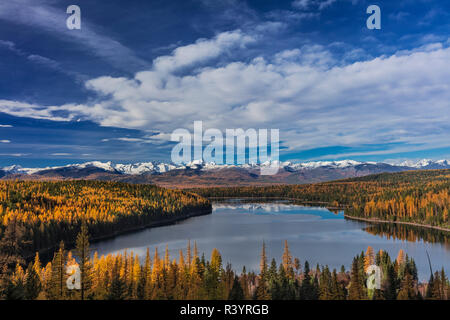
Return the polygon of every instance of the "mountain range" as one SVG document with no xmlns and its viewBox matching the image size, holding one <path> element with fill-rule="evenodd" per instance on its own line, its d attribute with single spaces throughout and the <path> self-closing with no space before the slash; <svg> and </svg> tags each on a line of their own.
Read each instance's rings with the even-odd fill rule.
<svg viewBox="0 0 450 320">
<path fill-rule="evenodd" d="M 378 162 L 362 162 L 351 160 L 331 161 L 295 162 L 277 162 L 273 163 L 267 162 L 262 164 L 224 165 L 195 161 L 181 165 L 159 162 L 143 162 L 131 164 L 115 164 L 111 162 L 105 162 L 95 161 L 56 167 L 36 168 L 26 168 L 16 165 L 0 168 L 0 179 L 46 180 L 89 179 L 119 181 L 134 183 L 150 183 L 167 187 L 194 187 L 217 186 L 256 185 L 281 184 L 297 184 L 328 181 L 345 178 L 355 177 L 384 172 L 396 172 L 410 170 L 435 169 L 450 169 L 450 160 L 430 160 L 426 159 L 418 161 L 406 161 L 398 164 Z M 277 174 L 269 176 L 260 175 L 261 166 L 278 165 L 280 169 Z"/>
</svg>

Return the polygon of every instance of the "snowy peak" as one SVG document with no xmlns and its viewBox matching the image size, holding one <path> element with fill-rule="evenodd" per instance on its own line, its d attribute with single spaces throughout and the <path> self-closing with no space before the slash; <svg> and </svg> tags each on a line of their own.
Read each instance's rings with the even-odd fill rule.
<svg viewBox="0 0 450 320">
<path fill-rule="evenodd" d="M 287 166 L 296 169 L 313 169 L 321 167 L 343 168 L 359 165 L 365 163 L 352 160 L 343 160 L 339 161 L 316 161 L 301 163 L 290 164 Z"/>
<path fill-rule="evenodd" d="M 424 159 L 417 161 L 406 160 L 400 163 L 394 164 L 371 162 L 361 162 L 353 160 L 325 161 L 297 162 L 299 163 L 272 161 L 268 161 L 261 164 L 245 164 L 241 165 L 225 164 L 217 164 L 213 162 L 207 163 L 201 160 L 197 160 L 184 164 L 178 165 L 169 163 L 155 162 L 142 162 L 131 164 L 115 164 L 110 161 L 106 162 L 96 161 L 87 162 L 79 164 L 72 164 L 64 166 L 39 168 L 23 168 L 18 165 L 12 165 L 0 169 L 7 174 L 34 174 L 43 171 L 61 169 L 76 169 L 97 168 L 112 173 L 128 175 L 159 174 L 174 170 L 184 170 L 188 169 L 207 170 L 217 170 L 229 168 L 256 169 L 269 166 L 278 166 L 288 171 L 294 171 L 311 170 L 320 168 L 337 169 L 356 168 L 359 166 L 386 166 L 394 168 L 427 169 L 441 169 L 450 168 L 450 160 L 436 160 Z"/>
<path fill-rule="evenodd" d="M 399 166 L 404 166 L 413 168 L 424 169 L 430 169 L 449 168 L 450 166 L 450 161 L 445 159 L 441 160 L 421 159 L 423 160 L 415 161 L 407 160 L 403 162 L 400 163 Z"/>
<path fill-rule="evenodd" d="M 148 173 L 162 173 L 178 168 L 174 165 L 168 164 L 163 163 L 143 162 L 142 163 L 128 164 L 116 164 L 114 167 L 117 172 L 124 174 L 136 175 Z"/>
</svg>

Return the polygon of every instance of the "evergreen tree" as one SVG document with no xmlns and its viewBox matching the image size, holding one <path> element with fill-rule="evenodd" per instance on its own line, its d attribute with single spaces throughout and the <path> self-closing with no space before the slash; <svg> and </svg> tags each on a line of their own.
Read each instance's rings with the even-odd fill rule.
<svg viewBox="0 0 450 320">
<path fill-rule="evenodd" d="M 118 264 L 118 260 L 116 258 L 111 274 L 111 283 L 107 297 L 107 299 L 112 300 L 124 300 L 126 296 L 126 292 L 127 290 L 125 281 L 121 278 L 120 273 L 120 269 Z"/>
<path fill-rule="evenodd" d="M 51 264 L 51 277 L 49 286 L 47 294 L 49 299 L 53 299 L 60 300 L 66 298 L 67 290 L 67 286 L 66 281 L 67 277 L 66 272 L 66 253 L 64 248 L 64 244 L 61 240 L 59 250 L 55 254 Z"/>
<path fill-rule="evenodd" d="M 333 298 L 332 277 L 328 267 L 327 265 L 322 271 L 320 274 L 319 281 L 319 299 L 322 300 L 329 300 L 333 299 Z"/>
<path fill-rule="evenodd" d="M 76 242 L 76 247 L 75 251 L 79 259 L 79 263 L 81 283 L 80 296 L 81 300 L 85 299 L 89 296 L 92 283 L 92 278 L 91 280 L 92 272 L 92 268 L 90 262 L 89 234 L 87 224 L 85 220 L 83 220 L 80 232 L 77 237 Z"/>
<path fill-rule="evenodd" d="M 4 291 L 4 298 L 7 300 L 21 300 L 26 299 L 24 283 L 25 275 L 21 266 L 17 262 L 15 270 L 11 277 L 6 280 L 6 285 Z"/>
<path fill-rule="evenodd" d="M 310 269 L 308 261 L 305 261 L 304 271 L 303 276 L 303 278 L 300 289 L 300 299 L 305 300 L 313 300 L 317 299 L 317 290 L 315 286 L 314 287 L 314 282 L 315 280 L 311 278 L 310 271 Z"/>
<path fill-rule="evenodd" d="M 250 299 L 251 297 L 248 284 L 248 277 L 245 266 L 243 266 L 243 268 L 240 279 L 240 284 L 243 290 L 244 298 L 245 299 Z"/>
<path fill-rule="evenodd" d="M 294 267 L 291 254 L 289 250 L 289 248 L 287 240 L 285 240 L 284 247 L 284 249 L 282 257 L 282 265 L 288 277 L 290 277 L 292 280 L 294 277 L 294 270 L 293 272 Z"/>
<path fill-rule="evenodd" d="M 365 290 L 361 283 L 359 262 L 357 258 L 356 257 L 353 261 L 352 266 L 351 277 L 350 281 L 349 294 L 348 298 L 351 300 L 361 300 L 366 298 Z"/>
<path fill-rule="evenodd" d="M 331 299 L 334 300 L 345 300 L 346 296 L 345 289 L 338 281 L 338 279 L 336 269 L 334 269 L 332 274 L 331 287 Z"/>
<path fill-rule="evenodd" d="M 245 298 L 244 294 L 244 290 L 243 290 L 238 277 L 236 276 L 235 276 L 233 281 L 233 285 L 228 297 L 229 300 L 242 300 Z"/>
<path fill-rule="evenodd" d="M 265 248 L 265 243 L 263 242 L 261 254 L 260 266 L 260 270 L 259 281 L 256 291 L 256 298 L 259 300 L 269 300 L 270 296 L 268 288 L 267 277 L 267 258 Z"/>
<path fill-rule="evenodd" d="M 299 259 L 297 258 L 295 258 L 294 261 L 294 267 L 296 272 L 296 276 L 298 276 L 301 270 L 301 264 Z"/>
<path fill-rule="evenodd" d="M 368 246 L 367 250 L 364 257 L 364 270 L 366 273 L 369 267 L 370 266 L 375 264 L 375 260 L 374 251 L 372 247 L 370 246 Z"/>
<path fill-rule="evenodd" d="M 396 262 L 392 262 L 390 257 L 387 252 L 383 252 L 381 257 L 381 261 L 380 268 L 381 266 L 383 276 L 382 281 L 381 288 L 384 299 L 389 300 L 395 300 L 397 296 L 397 293 L 399 286 L 396 275 L 395 266 Z"/>
<path fill-rule="evenodd" d="M 23 254 L 25 249 L 30 245 L 30 241 L 27 241 L 25 236 L 26 232 L 24 225 L 15 219 L 13 219 L 8 222 L 2 236 L 1 232 L 2 228 L 0 228 L 0 299 L 2 295 L 7 295 L 11 296 L 11 290 L 12 286 L 9 279 L 10 278 L 16 264 L 24 264 Z"/>
<path fill-rule="evenodd" d="M 25 283 L 24 288 L 25 294 L 25 298 L 29 300 L 33 300 L 36 299 L 41 291 L 42 287 L 41 281 L 39 277 L 34 268 L 33 263 L 29 263 L 25 277 Z"/>
<path fill-rule="evenodd" d="M 440 300 L 444 297 L 441 296 L 441 281 L 440 277 L 439 272 L 436 271 L 434 274 L 430 276 L 430 279 L 427 287 L 426 296 L 425 298 L 428 300 Z"/>
<path fill-rule="evenodd" d="M 264 241 L 263 241 L 261 254 L 260 263 L 260 273 L 261 275 L 265 275 L 267 272 L 267 261 L 266 250 Z"/>
<path fill-rule="evenodd" d="M 414 289 L 413 279 L 411 275 L 407 272 L 401 283 L 400 290 L 397 297 L 398 300 L 415 300 L 417 296 L 416 297 L 416 293 Z"/>
</svg>

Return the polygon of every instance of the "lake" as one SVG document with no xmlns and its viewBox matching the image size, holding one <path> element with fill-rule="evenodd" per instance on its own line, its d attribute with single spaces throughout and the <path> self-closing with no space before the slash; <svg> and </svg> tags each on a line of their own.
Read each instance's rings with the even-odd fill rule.
<svg viewBox="0 0 450 320">
<path fill-rule="evenodd" d="M 273 256 L 280 263 L 285 240 L 287 239 L 292 256 L 299 258 L 302 264 L 307 260 L 313 268 L 317 263 L 339 269 L 343 265 L 349 270 L 353 257 L 371 245 L 376 252 L 381 249 L 388 252 L 394 260 L 401 248 L 416 261 L 420 280 L 428 280 L 430 274 L 427 253 L 429 254 L 434 271 L 443 267 L 448 273 L 450 269 L 450 234 L 423 228 L 415 228 L 399 225 L 373 224 L 345 219 L 342 212 L 334 212 L 322 207 L 311 207 L 294 204 L 286 201 L 276 201 L 268 203 L 253 203 L 233 200 L 214 203 L 212 214 L 187 219 L 171 225 L 139 231 L 92 244 L 92 249 L 101 255 L 126 251 L 138 254 L 143 263 L 147 247 L 151 249 L 152 257 L 156 246 L 162 257 L 167 244 L 171 258 L 178 258 L 180 248 L 186 253 L 187 240 L 196 241 L 200 255 L 204 253 L 208 259 L 212 249 L 217 248 L 222 255 L 224 263 L 231 262 L 233 269 L 240 272 L 245 264 L 247 270 L 259 270 L 259 258 L 263 241 L 265 242 L 269 263 Z"/>
</svg>

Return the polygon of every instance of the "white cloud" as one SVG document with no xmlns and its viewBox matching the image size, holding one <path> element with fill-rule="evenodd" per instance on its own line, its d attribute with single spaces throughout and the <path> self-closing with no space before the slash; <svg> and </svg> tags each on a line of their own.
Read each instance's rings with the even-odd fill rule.
<svg viewBox="0 0 450 320">
<path fill-rule="evenodd" d="M 34 54 L 29 53 L 17 47 L 16 44 L 10 41 L 0 40 L 0 46 L 6 48 L 17 55 L 23 57 L 27 60 L 34 63 L 57 71 L 68 75 L 72 76 L 81 81 L 81 80 L 86 79 L 86 76 L 80 73 L 73 71 L 67 70 L 60 65 L 60 63 L 54 60 L 40 55 Z"/>
<path fill-rule="evenodd" d="M 148 63 L 135 55 L 134 52 L 117 41 L 102 34 L 85 18 L 83 18 L 82 27 L 82 32 L 71 32 L 66 28 L 65 23 L 68 16 L 63 8 L 49 5 L 49 1 L 43 0 L 20 0 L 16 1 L 0 1 L 0 19 L 8 21 L 17 24 L 27 25 L 48 32 L 52 36 L 58 37 L 64 41 L 79 44 L 80 50 L 84 50 L 107 61 L 116 67 L 125 70 L 129 72 L 131 67 L 136 68 L 144 68 L 148 66 Z M 0 44 L 8 46 L 5 42 Z"/>
<path fill-rule="evenodd" d="M 322 10 L 330 6 L 338 0 L 295 0 L 290 4 L 295 8 L 301 10 L 309 10 L 315 8 L 319 9 L 317 10 Z"/>
<path fill-rule="evenodd" d="M 9 143 L 12 141 L 8 140 L 0 140 L 0 143 Z"/>
<path fill-rule="evenodd" d="M 319 10 L 321 10 L 326 8 L 330 6 L 335 2 L 338 0 L 322 0 L 324 1 L 320 1 L 319 6 Z"/>
<path fill-rule="evenodd" d="M 130 142 L 143 142 L 146 140 L 139 138 L 121 137 L 117 138 L 108 138 L 100 140 L 103 142 L 115 141 Z"/>
<path fill-rule="evenodd" d="M 138 143 L 153 144 L 162 144 L 170 141 L 171 134 L 157 133 L 157 134 L 144 136 L 143 138 L 120 137 L 118 138 L 107 138 L 100 140 L 103 142 L 117 141 L 126 142 Z"/>
<path fill-rule="evenodd" d="M 4 125 L 0 124 L 0 128 L 10 128 L 14 126 L 11 125 Z"/>
<path fill-rule="evenodd" d="M 241 32 L 240 29 L 232 32 L 225 32 L 218 34 L 213 40 L 201 39 L 197 40 L 196 43 L 190 45 L 179 47 L 173 51 L 172 55 L 159 57 L 154 61 L 153 66 L 156 71 L 168 72 L 173 71 L 179 68 L 192 65 L 196 63 L 203 62 L 216 57 L 223 53 L 226 49 L 231 49 L 236 46 L 243 48 L 248 44 L 255 41 L 254 38 Z"/>
<path fill-rule="evenodd" d="M 72 115 L 66 116 L 68 117 L 55 116 L 54 113 L 60 111 L 65 111 L 67 107 L 63 106 L 47 106 L 45 107 L 33 104 L 26 103 L 17 101 L 5 100 L 0 100 L 0 111 L 5 113 L 19 117 L 28 117 L 38 119 L 47 119 L 57 121 L 68 121 L 72 119 Z"/>
<path fill-rule="evenodd" d="M 311 6 L 314 1 L 315 0 L 296 0 L 291 3 L 291 5 L 295 8 L 300 9 L 302 10 L 307 9 Z"/>
<path fill-rule="evenodd" d="M 211 40 L 201 40 L 191 45 L 175 49 L 171 55 L 155 59 L 152 69 L 137 73 L 133 78 L 117 77 L 100 77 L 87 82 L 87 87 L 100 96 L 93 104 L 68 104 L 61 106 L 44 107 L 13 101 L 0 100 L 1 111 L 15 115 L 57 120 L 89 119 L 105 126 L 111 126 L 154 131 L 160 134 L 142 138 L 143 142 L 166 141 L 171 131 L 177 128 L 192 128 L 194 120 L 203 120 L 205 128 L 280 128 L 280 138 L 290 151 L 337 145 L 355 145 L 393 143 L 418 145 L 409 149 L 450 146 L 450 115 L 448 111 L 450 72 L 448 65 L 450 49 L 442 44 L 434 44 L 389 56 L 340 65 L 326 47 L 313 44 L 296 49 L 280 52 L 272 57 L 256 56 L 253 60 L 216 64 L 212 59 L 225 54 L 229 48 L 241 48 L 254 40 L 239 31 L 220 34 Z M 348 60 L 354 60 L 364 54 L 360 49 L 349 53 Z M 188 66 L 189 70 L 178 71 Z"/>
<path fill-rule="evenodd" d="M 53 153 L 50 155 L 55 156 L 69 156 L 73 154 L 69 153 Z"/>
<path fill-rule="evenodd" d="M 31 154 L 17 153 L 0 153 L 0 156 L 5 156 L 20 157 L 27 156 Z"/>
</svg>

